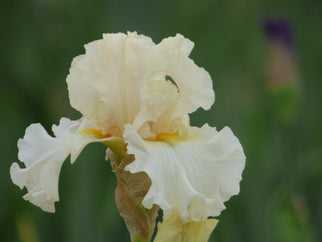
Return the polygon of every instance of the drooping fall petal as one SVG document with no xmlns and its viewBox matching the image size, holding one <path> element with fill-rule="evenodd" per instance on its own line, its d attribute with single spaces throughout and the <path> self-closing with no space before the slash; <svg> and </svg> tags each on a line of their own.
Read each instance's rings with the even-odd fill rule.
<svg viewBox="0 0 322 242">
<path fill-rule="evenodd" d="M 127 166 L 125 169 L 133 173 L 140 172 L 146 172 L 152 181 L 152 184 L 142 203 L 146 208 L 151 208 L 153 204 L 158 204 L 169 216 L 174 209 L 181 217 L 182 221 L 199 221 L 211 216 L 218 216 L 225 207 L 224 202 L 228 200 L 231 196 L 239 193 L 239 184 L 245 163 L 245 156 L 239 141 L 227 126 L 219 132 L 205 124 L 202 128 L 191 127 L 187 130 L 186 134 L 181 137 L 171 134 L 161 134 L 158 140 L 154 141 L 146 141 L 141 138 L 131 125 L 126 125 L 124 133 L 125 142 L 128 143 L 128 154 L 135 154 L 135 161 Z"/>
<path fill-rule="evenodd" d="M 19 150 L 18 157 L 24 164 L 26 168 L 20 168 L 18 163 L 13 163 L 10 169 L 10 173 L 12 181 L 21 188 L 26 187 L 28 192 L 23 198 L 38 206 L 45 211 L 54 213 L 55 209 L 54 202 L 59 201 L 58 186 L 58 182 L 61 166 L 66 159 L 71 153 L 71 162 L 74 162 L 81 151 L 88 143 L 102 141 L 108 139 L 90 134 L 84 134 L 82 135 L 78 133 L 82 123 L 79 121 L 72 121 L 66 118 L 61 118 L 59 126 L 53 125 L 52 129 L 56 137 L 50 136 L 40 124 L 31 124 L 26 130 L 24 138 L 18 141 L 18 146 Z"/>
</svg>

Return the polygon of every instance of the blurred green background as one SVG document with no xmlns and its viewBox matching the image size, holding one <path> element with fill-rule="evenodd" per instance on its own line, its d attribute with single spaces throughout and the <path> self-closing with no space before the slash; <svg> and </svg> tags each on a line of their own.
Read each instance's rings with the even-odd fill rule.
<svg viewBox="0 0 322 242">
<path fill-rule="evenodd" d="M 163 38 L 180 33 L 196 43 L 191 56 L 198 65 L 204 67 L 213 77 L 216 101 L 210 111 L 199 110 L 191 116 L 192 125 L 200 126 L 206 122 L 220 129 L 227 125 L 232 129 L 243 145 L 247 160 L 239 195 L 231 198 L 226 204 L 227 208 L 219 217 L 220 221 L 209 241 L 249 242 L 268 241 L 297 241 L 306 242 L 322 241 L 322 35 L 322 1 L 316 0 L 305 1 L 297 0 L 214 0 L 186 1 L 82 0 L 6 0 L 1 3 L 0 16 L 1 43 L 0 135 L 1 159 L 0 170 L 0 241 L 12 242 L 63 241 L 73 242 L 104 241 L 130 241 L 123 221 L 119 215 L 114 202 L 115 178 L 109 163 L 104 160 L 104 144 L 90 144 L 82 153 L 75 164 L 64 163 L 60 178 L 60 202 L 56 204 L 56 214 L 49 214 L 22 199 L 25 191 L 12 184 L 9 175 L 9 168 L 12 162 L 17 161 L 17 140 L 23 136 L 28 124 L 40 122 L 49 131 L 53 123 L 57 124 L 61 117 L 77 118 L 81 115 L 70 107 L 65 79 L 69 69 L 72 58 L 84 52 L 83 44 L 100 38 L 105 33 L 133 31 L 150 36 L 157 43 Z M 272 58 L 272 48 L 262 29 L 263 19 L 283 17 L 289 20 L 294 30 L 294 47 L 289 51 L 296 75 L 285 75 L 298 81 L 288 80 L 279 88 L 273 87 L 271 78 L 268 72 L 270 63 L 277 60 Z M 281 65 L 282 72 L 289 71 Z"/>
</svg>

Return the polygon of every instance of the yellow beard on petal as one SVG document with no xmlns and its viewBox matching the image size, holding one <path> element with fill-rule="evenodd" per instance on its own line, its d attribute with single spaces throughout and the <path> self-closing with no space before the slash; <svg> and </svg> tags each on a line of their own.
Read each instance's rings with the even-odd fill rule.
<svg viewBox="0 0 322 242">
<path fill-rule="evenodd" d="M 181 141 L 179 137 L 175 134 L 167 133 L 161 133 L 159 134 L 158 134 L 155 140 L 156 141 L 162 141 L 167 143 L 171 145 L 175 145 L 177 142 Z"/>
<path fill-rule="evenodd" d="M 81 135 L 84 135 L 93 136 L 97 138 L 108 138 L 112 136 L 113 135 L 108 134 L 104 134 L 103 135 L 102 130 L 100 130 L 88 128 L 89 129 L 84 129 L 77 132 Z"/>
</svg>

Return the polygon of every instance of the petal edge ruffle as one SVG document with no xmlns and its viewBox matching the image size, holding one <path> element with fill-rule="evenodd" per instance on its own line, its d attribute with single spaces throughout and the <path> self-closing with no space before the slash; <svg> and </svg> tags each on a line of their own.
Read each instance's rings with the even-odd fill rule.
<svg viewBox="0 0 322 242">
<path fill-rule="evenodd" d="M 135 154 L 135 161 L 127 166 L 125 169 L 133 173 L 140 172 L 146 172 L 152 181 L 152 184 L 142 203 L 146 208 L 151 208 L 153 204 L 157 204 L 168 214 L 173 210 L 177 211 L 184 221 L 199 221 L 210 216 L 218 216 L 225 207 L 223 203 L 228 200 L 231 196 L 239 193 L 239 184 L 245 163 L 245 156 L 242 148 L 238 140 L 227 126 L 219 132 L 205 124 L 202 128 L 190 127 L 185 135 L 175 144 L 169 144 L 165 142 L 157 141 L 145 141 L 139 136 L 131 125 L 126 125 L 124 133 L 125 142 L 128 143 L 128 154 Z"/>
<path fill-rule="evenodd" d="M 17 163 L 13 163 L 10 168 L 10 175 L 13 182 L 22 189 L 26 187 L 29 192 L 23 197 L 43 210 L 49 212 L 55 212 L 55 207 L 54 202 L 59 201 L 58 182 L 61 166 L 70 153 L 71 155 L 71 162 L 74 162 L 77 157 L 85 146 L 92 142 L 104 141 L 105 139 L 98 138 L 93 136 L 79 135 L 78 131 L 81 126 L 81 121 L 72 121 L 66 118 L 62 118 L 58 126 L 54 125 L 52 129 L 56 137 L 51 137 L 40 124 L 31 124 L 27 129 L 23 139 L 19 139 L 18 144 L 19 151 L 18 158 L 25 164 L 25 168 L 21 168 Z"/>
</svg>

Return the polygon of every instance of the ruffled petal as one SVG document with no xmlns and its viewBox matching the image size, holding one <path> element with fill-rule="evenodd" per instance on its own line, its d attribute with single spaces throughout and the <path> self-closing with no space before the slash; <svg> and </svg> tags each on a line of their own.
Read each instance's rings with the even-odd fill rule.
<svg viewBox="0 0 322 242">
<path fill-rule="evenodd" d="M 141 109 L 134 121 L 133 126 L 139 132 L 140 136 L 146 139 L 154 139 L 158 133 L 176 133 L 181 129 L 186 127 L 189 122 L 189 118 L 187 114 L 185 115 L 177 116 L 175 112 L 176 102 L 178 101 L 179 95 L 176 87 L 170 81 L 162 80 L 157 81 L 149 82 L 146 88 L 143 89 L 141 97 L 142 101 Z M 149 126 L 145 121 L 149 120 Z M 145 135 L 147 131 L 150 135 Z"/>
<path fill-rule="evenodd" d="M 73 62 L 67 80 L 71 105 L 89 119 L 94 125 L 105 133 L 109 133 L 112 127 L 117 128 L 122 131 L 124 124 L 133 122 L 141 107 L 141 90 L 146 86 L 148 81 L 159 79 L 162 72 L 166 65 L 164 56 L 154 45 L 150 38 L 134 33 L 120 34 L 104 34 L 103 39 L 95 41 L 85 45 L 86 53 L 80 57 L 76 57 Z"/>
<path fill-rule="evenodd" d="M 33 124 L 27 127 L 24 138 L 18 141 L 18 147 L 19 151 L 18 156 L 19 160 L 25 164 L 25 168 L 20 168 L 17 163 L 13 163 L 10 169 L 11 178 L 14 184 L 18 185 L 21 189 L 25 186 L 28 191 L 24 198 L 47 212 L 54 212 L 55 208 L 54 203 L 59 200 L 58 187 L 58 182 L 61 166 L 69 154 L 71 154 L 71 162 L 74 162 L 81 151 L 88 143 L 107 140 L 88 134 L 82 135 L 77 132 L 82 125 L 81 121 L 72 121 L 62 117 L 58 126 L 53 125 L 52 129 L 56 137 L 51 137 L 40 124 Z"/>
<path fill-rule="evenodd" d="M 202 68 L 196 66 L 194 62 L 190 59 L 185 57 L 182 53 L 178 52 L 169 52 L 168 55 L 168 68 L 166 72 L 168 76 L 170 76 L 178 86 L 180 97 L 176 106 L 176 111 L 177 115 L 194 112 L 200 107 L 206 110 L 208 110 L 214 102 L 214 92 L 212 86 L 212 81 L 210 76 L 208 72 Z"/>
<path fill-rule="evenodd" d="M 214 101 L 214 93 L 212 89 L 212 81 L 207 71 L 199 67 L 188 57 L 193 47 L 193 42 L 178 34 L 174 37 L 166 38 L 157 45 L 147 36 L 130 33 L 124 34 L 104 34 L 103 39 L 95 41 L 85 45 L 86 53 L 73 59 L 67 80 L 71 105 L 89 119 L 92 124 L 106 133 L 110 133 L 114 136 L 121 136 L 125 124 L 130 123 L 138 130 L 148 122 L 153 122 L 165 116 L 170 120 L 186 115 L 201 107 L 208 110 Z M 162 86 L 159 90 L 155 89 L 156 86 Z"/>
<path fill-rule="evenodd" d="M 146 87 L 142 88 L 141 93 L 141 108 L 132 125 L 137 129 L 141 127 L 147 120 L 153 122 L 157 121 L 160 116 L 170 109 L 177 100 L 178 96 L 177 88 L 170 81 L 161 80 L 155 81 L 148 82 Z"/>
<path fill-rule="evenodd" d="M 208 110 L 214 102 L 214 92 L 212 86 L 212 81 L 208 72 L 204 69 L 198 66 L 188 57 L 193 47 L 193 42 L 185 38 L 182 35 L 178 34 L 176 36 L 165 39 L 159 44 L 157 46 L 162 51 L 166 58 L 167 62 L 167 66 L 164 71 L 166 76 L 170 76 L 177 86 L 180 97 L 177 103 L 175 112 L 178 116 L 183 114 L 192 113 L 200 107 L 206 110 Z"/>
<path fill-rule="evenodd" d="M 190 54 L 194 46 L 194 43 L 180 34 L 176 34 L 176 36 L 174 37 L 169 37 L 162 40 L 158 45 L 158 47 L 164 51 L 168 51 L 170 50 L 175 51 L 179 51 L 183 53 L 184 55 L 188 57 Z"/>
<path fill-rule="evenodd" d="M 135 154 L 135 161 L 124 168 L 132 173 L 141 172 L 146 172 L 152 181 L 152 184 L 142 203 L 147 208 L 151 208 L 153 204 L 157 204 L 164 210 L 166 214 L 170 214 L 174 210 L 178 212 L 184 221 L 199 221 L 210 216 L 218 216 L 225 207 L 223 203 L 228 200 L 231 196 L 239 193 L 239 183 L 241 179 L 241 175 L 245 165 L 245 156 L 239 141 L 227 126 L 219 132 L 205 124 L 202 128 L 191 127 L 187 130 L 186 134 L 181 137 L 175 137 L 175 135 L 170 135 L 162 141 L 146 141 L 142 139 L 131 125 L 126 125 L 124 133 L 125 142 L 128 143 L 128 154 Z"/>
<path fill-rule="evenodd" d="M 151 46 L 154 46 L 155 44 L 151 38 L 147 36 L 139 34 L 138 35 L 136 31 L 134 32 L 129 32 L 128 30 L 127 35 L 129 38 L 133 38 L 145 41 L 145 43 Z"/>
</svg>

